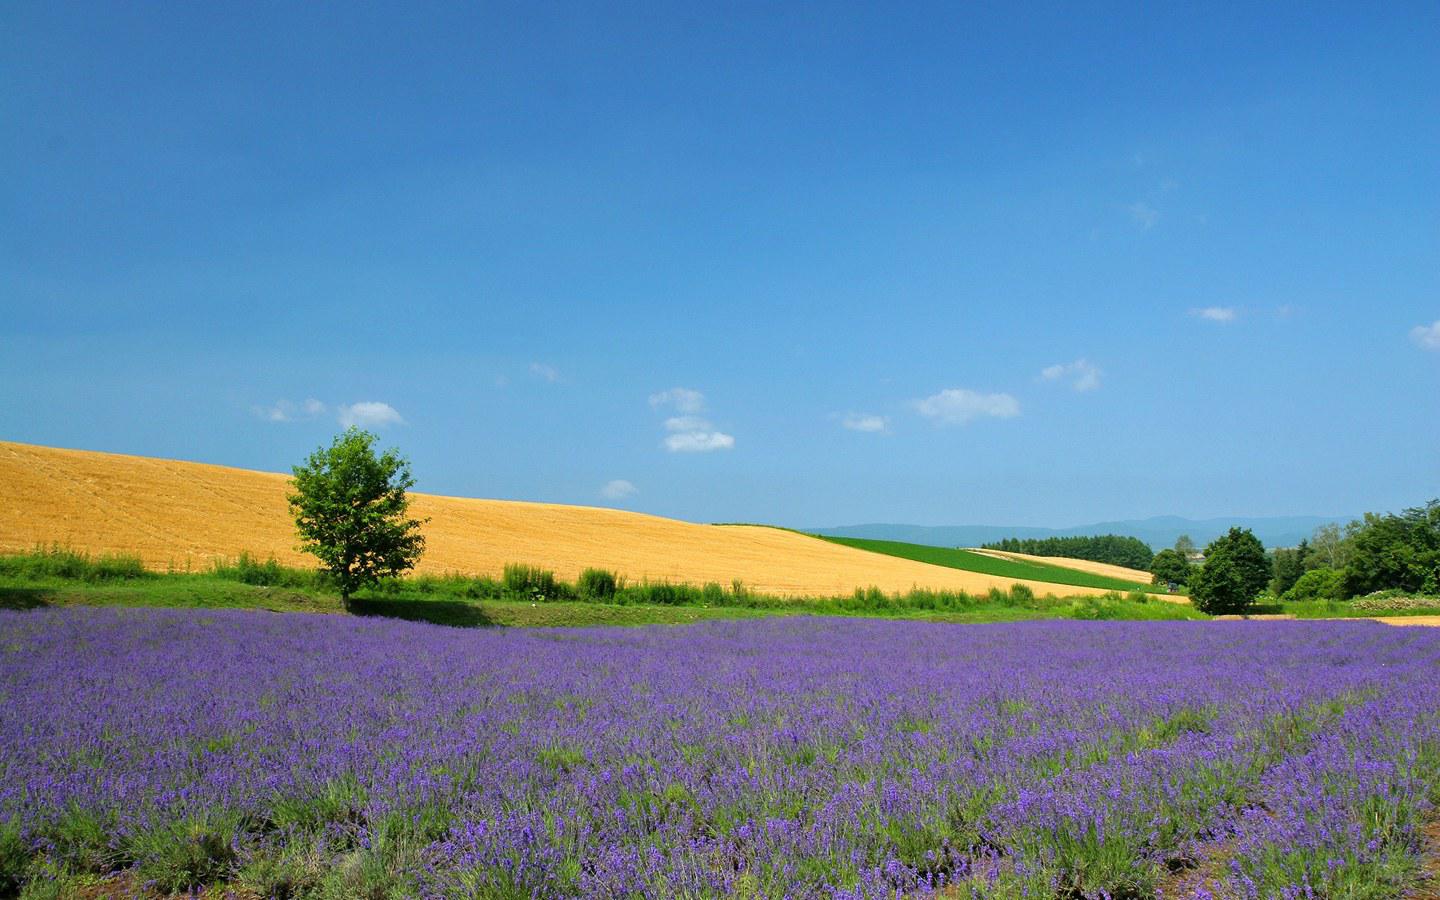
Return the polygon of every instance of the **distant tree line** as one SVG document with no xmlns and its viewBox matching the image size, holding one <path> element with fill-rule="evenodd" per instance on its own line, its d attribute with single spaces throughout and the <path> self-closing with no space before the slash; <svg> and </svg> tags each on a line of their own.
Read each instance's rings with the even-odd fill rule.
<svg viewBox="0 0 1440 900">
<path fill-rule="evenodd" d="M 1149 571 L 1154 553 L 1146 543 L 1135 537 L 1115 535 L 1052 537 L 1040 539 L 1007 538 L 998 542 L 982 545 L 986 549 L 1034 555 L 1070 558 L 1106 563 Z"/>
<path fill-rule="evenodd" d="M 1279 548 L 1268 554 L 1249 529 L 1234 529 L 1206 547 L 1202 560 L 1193 560 L 1193 544 L 1183 537 L 1174 548 L 1157 552 L 1150 567 L 1155 584 L 1188 585 L 1194 605 L 1208 612 L 1244 612 L 1264 590 L 1283 601 L 1344 600 L 1379 592 L 1440 597 L 1440 499 L 1396 514 L 1369 514 L 1346 525 L 1326 524 L 1294 548 Z"/>
</svg>

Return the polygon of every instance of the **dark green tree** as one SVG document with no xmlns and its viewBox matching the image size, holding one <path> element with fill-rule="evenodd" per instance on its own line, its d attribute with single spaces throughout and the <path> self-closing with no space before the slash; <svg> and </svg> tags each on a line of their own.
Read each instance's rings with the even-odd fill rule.
<svg viewBox="0 0 1440 900">
<path fill-rule="evenodd" d="M 1363 522 L 1350 537 L 1350 554 L 1344 568 L 1343 584 L 1346 596 L 1357 596 L 1380 590 L 1395 589 L 1411 593 L 1440 593 L 1440 500 L 1433 500 L 1424 506 L 1408 509 L 1400 514 L 1366 514 Z"/>
<path fill-rule="evenodd" d="M 300 549 L 318 557 L 322 569 L 335 580 L 347 609 L 354 591 L 411 569 L 423 551 L 425 540 L 419 529 L 423 521 L 407 518 L 409 501 L 406 492 L 413 484 L 408 461 L 391 449 L 377 456 L 374 449 L 376 435 L 353 427 L 335 438 L 330 446 L 316 449 L 303 465 L 292 468 L 294 492 L 287 497 L 302 541 Z"/>
<path fill-rule="evenodd" d="M 1154 585 L 1161 585 L 1173 582 L 1180 585 L 1188 584 L 1191 574 L 1192 568 L 1188 560 L 1175 550 L 1166 548 L 1162 550 L 1154 556 L 1150 569 Z"/>
<path fill-rule="evenodd" d="M 1231 528 L 1227 534 L 1218 538 L 1206 547 L 1204 565 L 1190 577 L 1190 592 L 1192 603 L 1203 612 L 1210 614 L 1226 614 L 1245 613 L 1271 579 L 1271 566 L 1262 544 L 1249 529 Z"/>
<path fill-rule="evenodd" d="M 1307 564 L 1310 553 L 1308 540 L 1302 540 L 1297 547 L 1277 549 L 1273 556 L 1273 575 L 1270 585 L 1270 590 L 1277 595 L 1281 595 L 1290 590 L 1307 570 Z"/>
</svg>

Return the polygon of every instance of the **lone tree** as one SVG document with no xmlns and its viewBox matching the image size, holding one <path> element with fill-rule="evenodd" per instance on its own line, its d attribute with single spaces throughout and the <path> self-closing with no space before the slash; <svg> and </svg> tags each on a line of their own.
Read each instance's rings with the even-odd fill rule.
<svg viewBox="0 0 1440 900">
<path fill-rule="evenodd" d="M 422 521 L 406 517 L 409 502 L 405 492 L 414 484 L 408 461 L 390 449 L 377 457 L 374 450 L 376 435 L 353 427 L 336 437 L 329 447 L 316 449 L 303 465 L 293 467 L 294 492 L 287 497 L 302 542 L 299 548 L 318 557 L 324 570 L 335 579 L 347 610 L 354 591 L 411 569 L 424 549 L 424 538 L 419 531 Z"/>
<path fill-rule="evenodd" d="M 1201 611 L 1210 614 L 1232 614 L 1246 612 L 1271 579 L 1271 566 L 1262 544 L 1249 529 L 1231 528 L 1228 533 L 1209 544 L 1205 550 L 1205 563 L 1190 578 L 1191 602 Z"/>
</svg>

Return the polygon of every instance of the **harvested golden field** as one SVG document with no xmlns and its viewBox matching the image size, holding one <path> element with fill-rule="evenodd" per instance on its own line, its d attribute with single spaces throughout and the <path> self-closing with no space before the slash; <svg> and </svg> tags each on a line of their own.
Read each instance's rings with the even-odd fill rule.
<svg viewBox="0 0 1440 900">
<path fill-rule="evenodd" d="M 506 562 L 536 563 L 571 581 L 586 567 L 604 567 L 631 579 L 697 583 L 741 581 L 754 590 L 785 595 L 834 595 L 873 585 L 891 593 L 918 587 L 978 592 L 1022 582 L 1040 594 L 1099 594 L 1099 590 L 1011 579 L 958 570 L 857 550 L 787 531 L 763 527 L 701 525 L 612 509 L 414 494 L 414 514 L 430 518 L 419 572 L 498 575 Z M 205 569 L 214 561 L 248 552 L 296 566 L 314 562 L 293 549 L 296 542 L 286 504 L 288 476 L 205 464 L 0 442 L 0 551 L 26 550 L 53 543 L 93 553 L 130 552 L 154 568 Z"/>
<path fill-rule="evenodd" d="M 1015 552 L 976 548 L 971 548 L 973 552 L 998 558 L 1049 564 L 1095 574 L 1148 584 L 1151 580 L 1151 573 L 1145 571 L 1112 564 L 1065 557 L 1049 556 L 1040 556 Z"/>
</svg>

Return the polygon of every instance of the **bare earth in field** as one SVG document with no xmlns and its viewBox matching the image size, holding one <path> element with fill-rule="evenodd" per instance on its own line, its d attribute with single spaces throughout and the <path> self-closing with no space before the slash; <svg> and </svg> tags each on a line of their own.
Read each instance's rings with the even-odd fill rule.
<svg viewBox="0 0 1440 900">
<path fill-rule="evenodd" d="M 997 558 L 1054 565 L 1094 574 L 1150 585 L 1152 577 L 1151 573 L 1118 565 L 1064 557 L 1042 556 L 1005 551 L 976 548 L 970 548 L 972 552 Z"/>
<path fill-rule="evenodd" d="M 426 527 L 427 549 L 416 570 L 433 574 L 498 575 L 506 562 L 530 563 L 553 570 L 561 579 L 574 580 L 585 567 L 607 568 L 633 580 L 728 584 L 736 578 L 753 590 L 790 596 L 846 594 L 861 586 L 899 593 L 915 587 L 983 592 L 1021 582 L 1040 594 L 1074 595 L 1099 594 L 1100 590 L 988 576 L 862 551 L 786 531 L 762 527 L 700 525 L 612 509 L 413 494 L 412 514 L 431 520 Z M 153 568 L 206 569 L 216 559 L 232 559 L 245 551 L 289 565 L 312 565 L 314 560 L 295 551 L 296 539 L 286 503 L 288 476 L 204 464 L 0 442 L 0 551 L 27 550 L 54 543 L 91 553 L 135 553 Z"/>
</svg>

